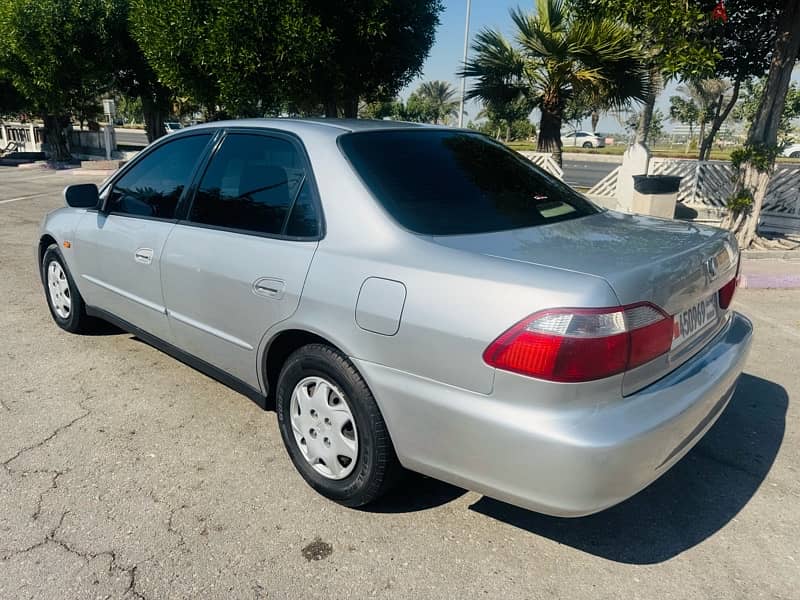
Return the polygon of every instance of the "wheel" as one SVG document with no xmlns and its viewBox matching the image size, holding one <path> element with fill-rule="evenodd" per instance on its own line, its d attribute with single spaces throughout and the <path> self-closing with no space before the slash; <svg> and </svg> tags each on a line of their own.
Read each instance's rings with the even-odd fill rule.
<svg viewBox="0 0 800 600">
<path fill-rule="evenodd" d="M 592 148 L 593 146 L 593 144 L 592 143 L 587 141 L 588 142 L 584 142 L 582 146 L 584 148 Z"/>
<path fill-rule="evenodd" d="M 795 152 L 791 152 L 789 156 L 791 158 L 800 158 L 800 151 L 793 151 Z"/>
<path fill-rule="evenodd" d="M 343 505 L 351 507 L 363 506 L 377 499 L 389 489 L 401 471 L 387 428 L 375 400 L 363 379 L 346 357 L 333 348 L 323 344 L 311 344 L 296 350 L 286 361 L 279 376 L 276 394 L 276 408 L 281 435 L 290 457 L 298 471 L 310 486 L 323 495 Z"/>
<path fill-rule="evenodd" d="M 84 302 L 66 266 L 57 244 L 51 244 L 44 253 L 41 268 L 41 274 L 49 309 L 54 320 L 58 326 L 67 331 L 74 333 L 82 333 L 91 331 L 95 329 L 97 321 L 86 314 Z"/>
</svg>

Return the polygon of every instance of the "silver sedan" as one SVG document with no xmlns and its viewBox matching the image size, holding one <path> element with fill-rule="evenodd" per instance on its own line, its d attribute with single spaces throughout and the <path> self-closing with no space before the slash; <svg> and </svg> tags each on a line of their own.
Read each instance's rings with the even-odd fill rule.
<svg viewBox="0 0 800 600">
<path fill-rule="evenodd" d="M 107 320 L 236 389 L 265 407 L 274 405 L 286 450 L 303 478 L 318 492 L 349 507 L 370 503 L 388 490 L 406 468 L 543 513 L 568 516 L 587 515 L 623 501 L 664 473 L 694 446 L 727 407 L 752 341 L 750 322 L 730 309 L 740 262 L 734 238 L 720 229 L 605 211 L 494 140 L 469 131 L 386 122 L 278 119 L 219 122 L 181 130 L 155 142 L 100 187 L 76 184 L 65 189 L 66 206 L 46 216 L 35 251 L 52 317 L 66 331 L 85 332 Z"/>
</svg>

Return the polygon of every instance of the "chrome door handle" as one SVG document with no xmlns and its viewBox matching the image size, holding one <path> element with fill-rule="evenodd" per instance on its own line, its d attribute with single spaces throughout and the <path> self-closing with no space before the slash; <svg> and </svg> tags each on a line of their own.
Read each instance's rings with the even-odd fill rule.
<svg viewBox="0 0 800 600">
<path fill-rule="evenodd" d="M 138 248 L 134 253 L 134 259 L 138 262 L 144 264 L 151 264 L 153 257 L 154 253 L 153 249 L 147 248 Z"/>
<path fill-rule="evenodd" d="M 254 293 L 261 296 L 277 299 L 282 298 L 285 288 L 285 282 L 280 279 L 268 277 L 264 277 L 255 281 L 252 288 Z"/>
</svg>

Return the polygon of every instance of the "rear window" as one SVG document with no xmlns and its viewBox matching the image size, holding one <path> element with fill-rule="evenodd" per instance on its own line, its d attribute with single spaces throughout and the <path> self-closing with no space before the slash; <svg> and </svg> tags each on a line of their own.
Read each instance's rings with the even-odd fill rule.
<svg viewBox="0 0 800 600">
<path fill-rule="evenodd" d="M 523 228 L 572 219 L 596 213 L 600 210 L 569 187 L 536 167 L 518 154 L 482 135 L 458 131 L 428 130 L 415 130 L 359 132 L 343 135 L 340 139 L 341 149 L 372 193 L 398 223 L 413 232 L 429 235 L 448 235 L 482 233 Z"/>
</svg>

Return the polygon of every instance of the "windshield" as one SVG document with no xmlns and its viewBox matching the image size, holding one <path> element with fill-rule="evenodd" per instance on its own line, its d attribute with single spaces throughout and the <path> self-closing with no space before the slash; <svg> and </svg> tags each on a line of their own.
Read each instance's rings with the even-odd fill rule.
<svg viewBox="0 0 800 600">
<path fill-rule="evenodd" d="M 565 184 L 536 167 L 517 153 L 483 135 L 460 131 L 409 129 L 360 132 L 342 135 L 339 139 L 341 149 L 374 196 L 400 225 L 414 232 L 429 235 L 448 235 L 482 233 L 522 228 L 571 219 L 596 213 L 600 210 Z"/>
</svg>

